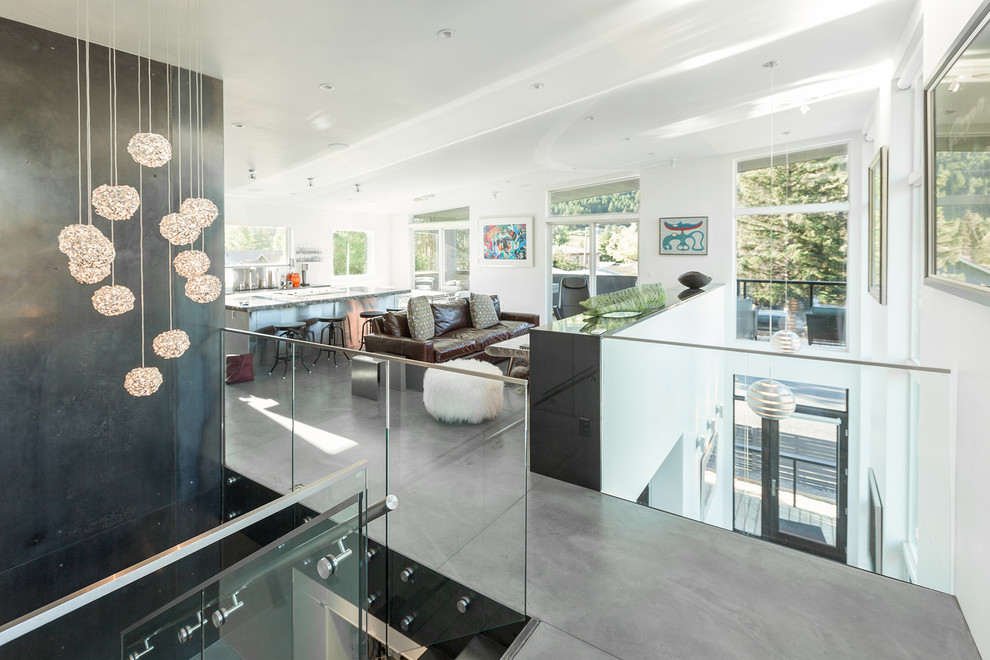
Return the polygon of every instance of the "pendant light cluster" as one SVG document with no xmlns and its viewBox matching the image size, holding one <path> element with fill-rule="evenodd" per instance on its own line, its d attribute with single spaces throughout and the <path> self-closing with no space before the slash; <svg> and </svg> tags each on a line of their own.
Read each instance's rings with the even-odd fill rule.
<svg viewBox="0 0 990 660">
<path fill-rule="evenodd" d="M 152 343 L 153 352 L 162 359 L 180 358 L 191 345 L 187 332 L 173 327 L 172 272 L 172 245 L 191 247 L 174 258 L 175 272 L 189 279 L 185 287 L 187 297 L 198 303 L 210 303 L 220 296 L 223 286 L 220 279 L 208 273 L 211 263 L 205 251 L 194 249 L 195 240 L 202 238 L 205 246 L 204 232 L 220 214 L 216 204 L 203 195 L 203 74 L 195 73 L 196 105 L 195 119 L 193 109 L 193 61 L 187 67 L 189 143 L 197 147 L 190 148 L 188 178 L 192 187 L 195 169 L 198 176 L 198 195 L 184 199 L 175 213 L 172 206 L 172 65 L 167 65 L 168 135 L 153 132 L 152 125 L 151 0 L 138 0 L 139 35 L 147 28 L 147 131 L 143 128 L 141 35 L 138 41 L 138 130 L 128 142 L 125 150 L 139 166 L 138 189 L 118 181 L 116 26 L 116 0 L 110 0 L 110 28 L 107 72 L 109 93 L 110 131 L 109 143 L 110 163 L 109 181 L 93 189 L 92 177 L 92 135 L 89 0 L 86 0 L 85 69 L 85 107 L 86 181 L 83 183 L 83 153 L 82 82 L 80 72 L 80 12 L 77 0 L 77 121 L 79 128 L 79 217 L 77 223 L 63 228 L 58 237 L 59 250 L 69 258 L 69 273 L 81 284 L 98 284 L 109 276 L 112 282 L 97 289 L 92 296 L 93 309 L 106 316 L 118 316 L 133 309 L 137 299 L 129 287 L 116 283 L 114 223 L 127 221 L 139 212 L 140 287 L 142 348 L 141 365 L 128 372 L 124 379 L 124 388 L 135 397 L 154 394 L 164 381 L 159 368 L 145 365 L 144 220 L 142 206 L 144 168 L 168 167 L 168 212 L 159 222 L 159 231 L 166 240 L 169 290 L 169 329 L 157 335 Z M 179 113 L 174 122 L 179 127 L 178 140 L 181 153 L 182 98 L 182 40 L 179 32 L 175 70 L 179 84 Z M 109 237 L 93 223 L 93 213 L 109 221 Z M 183 165 L 180 152 L 178 165 L 179 195 L 181 200 Z M 87 209 L 87 223 L 82 217 L 84 190 L 89 190 Z M 201 32 L 198 41 L 198 70 L 202 71 Z M 187 2 L 187 19 L 191 25 L 193 14 Z M 146 24 L 142 24 L 141 14 L 146 2 Z M 182 23 L 182 16 L 177 16 L 176 25 Z M 197 2 L 200 22 L 202 8 Z"/>
<path fill-rule="evenodd" d="M 764 419 L 779 420 L 789 417 L 796 410 L 796 400 L 792 391 L 782 382 L 773 380 L 772 375 L 768 378 L 755 381 L 747 388 L 746 401 L 751 410 Z M 770 71 L 770 205 L 774 204 L 773 196 L 774 180 L 774 104 L 774 69 L 779 65 L 779 61 L 771 61 L 762 65 Z M 770 342 L 775 351 L 790 353 L 797 351 L 800 346 L 800 337 L 787 327 L 772 334 Z M 773 288 L 773 235 L 771 227 L 770 267 L 770 293 L 772 302 Z M 771 301 L 771 327 L 773 322 Z"/>
</svg>

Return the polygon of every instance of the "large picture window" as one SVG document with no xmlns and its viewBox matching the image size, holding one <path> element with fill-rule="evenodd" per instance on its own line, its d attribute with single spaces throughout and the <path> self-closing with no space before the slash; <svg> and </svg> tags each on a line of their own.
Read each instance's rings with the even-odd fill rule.
<svg viewBox="0 0 990 660">
<path fill-rule="evenodd" d="M 234 225 L 227 223 L 225 227 L 225 263 L 226 267 L 245 266 L 285 266 L 289 264 L 289 231 L 287 227 Z"/>
<path fill-rule="evenodd" d="M 349 276 L 370 274 L 370 249 L 371 239 L 370 232 L 360 231 L 350 231 L 341 230 L 333 232 L 333 270 L 335 276 Z"/>
<path fill-rule="evenodd" d="M 843 144 L 774 155 L 772 172 L 769 157 L 738 161 L 736 167 L 736 264 L 737 304 L 736 333 L 738 338 L 767 340 L 772 333 L 785 328 L 796 331 L 808 345 L 845 346 L 846 342 L 848 216 L 849 196 L 847 146 Z"/>
</svg>

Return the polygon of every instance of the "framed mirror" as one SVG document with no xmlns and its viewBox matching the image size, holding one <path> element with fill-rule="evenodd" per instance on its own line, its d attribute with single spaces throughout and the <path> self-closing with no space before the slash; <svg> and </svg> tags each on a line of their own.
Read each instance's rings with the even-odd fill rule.
<svg viewBox="0 0 990 660">
<path fill-rule="evenodd" d="M 990 9 L 985 8 L 971 23 L 951 48 L 926 88 L 927 172 L 928 225 L 927 274 L 930 282 L 943 284 L 958 292 L 978 292 L 980 301 L 990 304 L 990 28 L 988 22 Z"/>
</svg>

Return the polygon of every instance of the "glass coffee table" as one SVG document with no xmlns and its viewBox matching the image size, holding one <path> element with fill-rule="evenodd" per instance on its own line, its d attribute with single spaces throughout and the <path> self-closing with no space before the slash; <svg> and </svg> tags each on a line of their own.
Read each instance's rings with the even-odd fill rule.
<svg viewBox="0 0 990 660">
<path fill-rule="evenodd" d="M 529 360 L 529 336 L 528 334 L 492 344 L 485 348 L 486 353 L 494 357 L 509 357 L 509 363 L 506 371 L 507 375 L 511 375 L 514 364 L 517 359 Z"/>
</svg>

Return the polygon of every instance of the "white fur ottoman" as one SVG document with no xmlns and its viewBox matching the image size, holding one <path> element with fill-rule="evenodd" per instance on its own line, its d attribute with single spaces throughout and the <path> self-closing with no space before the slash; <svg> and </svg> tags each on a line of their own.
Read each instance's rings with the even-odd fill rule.
<svg viewBox="0 0 990 660">
<path fill-rule="evenodd" d="M 426 409 L 437 421 L 455 423 L 461 422 L 476 423 L 495 418 L 500 412 L 503 406 L 503 381 L 477 377 L 435 369 L 427 369 L 424 379 L 423 398 Z M 486 374 L 502 375 L 501 370 L 493 364 L 471 359 L 453 360 L 446 364 L 463 370 Z"/>
</svg>

